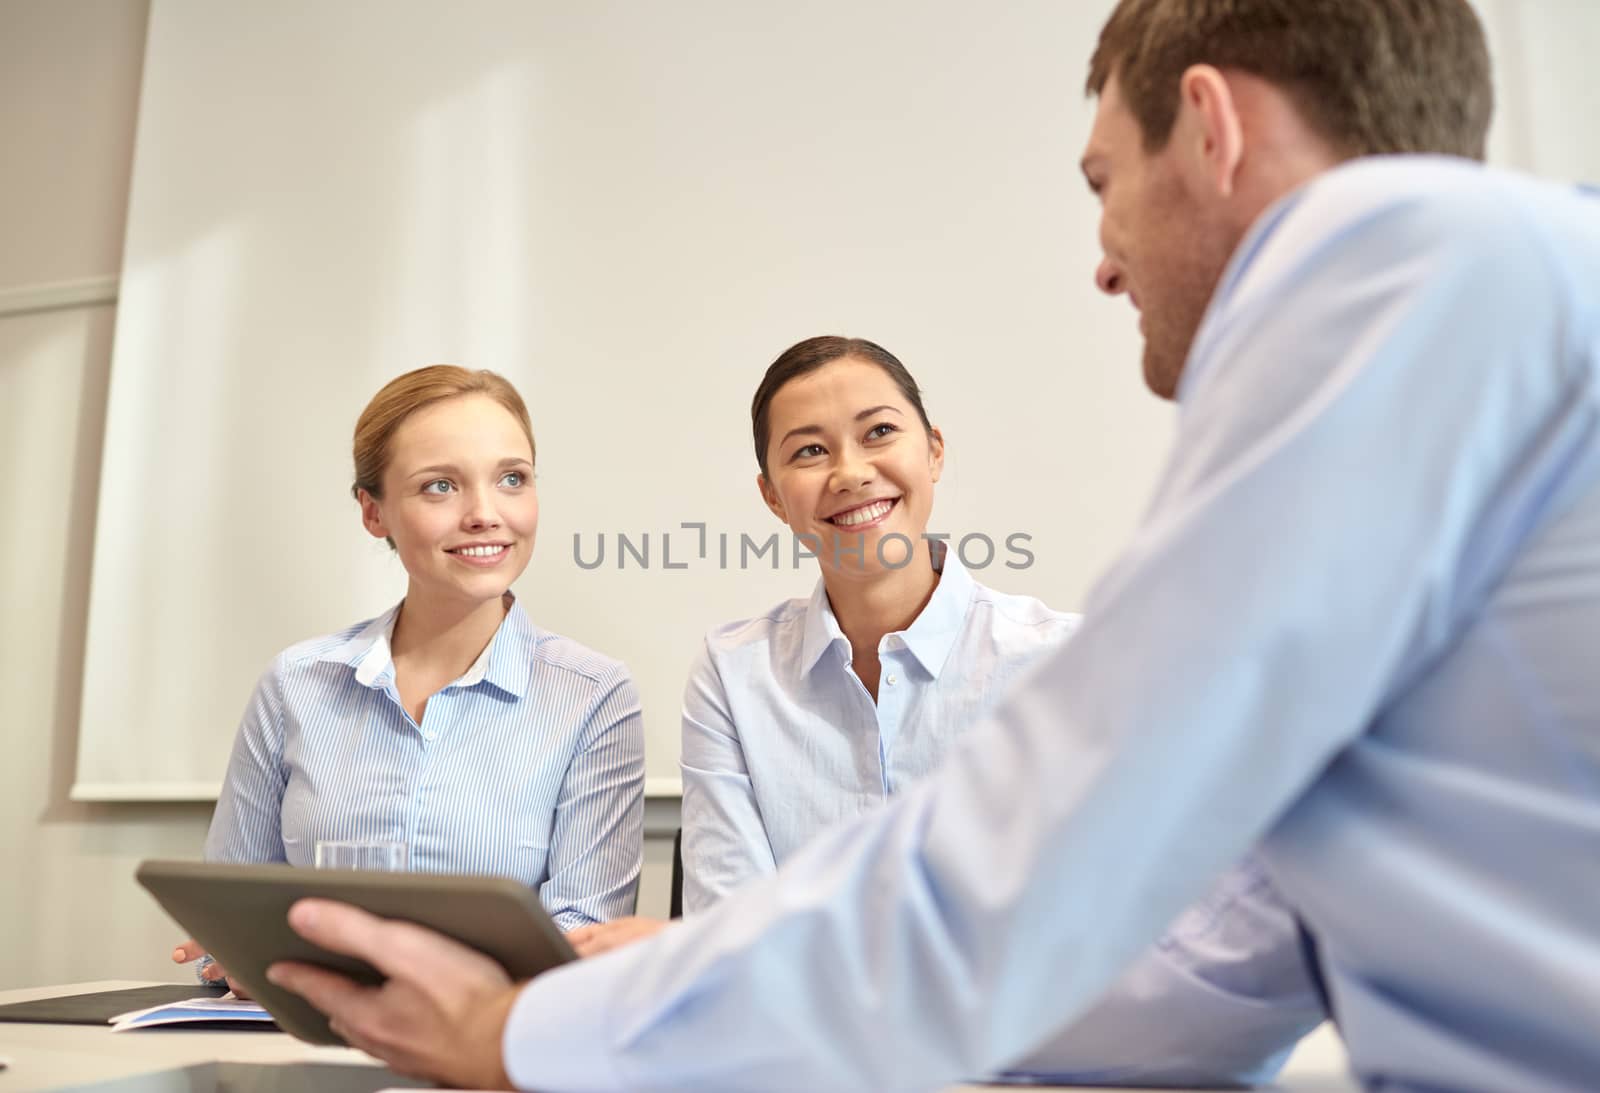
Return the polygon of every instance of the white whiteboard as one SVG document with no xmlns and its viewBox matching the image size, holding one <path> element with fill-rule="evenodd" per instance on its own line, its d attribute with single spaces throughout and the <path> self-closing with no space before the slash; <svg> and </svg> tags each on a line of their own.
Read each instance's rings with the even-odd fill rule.
<svg viewBox="0 0 1600 1093">
<path fill-rule="evenodd" d="M 1110 0 L 973 5 L 949 0 L 775 4 L 706 0 L 674 4 L 288 0 L 268 5 L 155 0 L 151 15 L 112 374 L 95 551 L 75 798 L 203 798 L 216 792 L 239 714 L 258 675 L 282 646 L 382 612 L 404 591 L 403 570 L 361 527 L 348 491 L 350 430 L 365 400 L 392 375 L 440 360 L 505 373 L 527 396 L 539 445 L 540 545 L 517 591 L 535 621 L 628 662 L 643 693 L 652 792 L 674 792 L 683 670 L 705 628 L 810 592 L 813 563 L 743 570 L 718 566 L 718 535 L 764 539 L 779 528 L 756 498 L 747 405 L 764 366 L 789 343 L 820 332 L 866 336 L 893 349 L 921 380 L 948 454 L 932 525 L 940 532 L 1031 535 L 1032 567 L 1014 572 L 997 561 L 978 578 L 1071 609 L 1131 528 L 1166 448 L 1170 411 L 1142 391 L 1132 311 L 1093 292 L 1096 212 L 1075 167 L 1092 112 L 1080 93 L 1085 64 Z M 651 538 L 650 568 L 617 568 L 618 533 Z M 604 535 L 607 563 L 589 571 L 574 561 L 575 534 L 589 560 Z M 687 523 L 705 523 L 712 548 L 703 560 Z"/>
</svg>

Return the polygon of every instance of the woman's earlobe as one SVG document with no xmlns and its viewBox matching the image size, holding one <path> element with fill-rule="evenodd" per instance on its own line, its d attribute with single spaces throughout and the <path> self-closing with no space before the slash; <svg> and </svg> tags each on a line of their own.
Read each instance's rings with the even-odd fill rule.
<svg viewBox="0 0 1600 1093">
<path fill-rule="evenodd" d="M 780 498 L 770 482 L 763 473 L 758 473 L 756 480 L 757 487 L 764 503 L 779 520 L 787 525 L 787 519 Z"/>
<path fill-rule="evenodd" d="M 372 537 L 388 539 L 392 548 L 393 544 L 388 532 L 376 499 L 365 490 L 359 490 L 357 497 L 361 512 L 363 526 Z"/>
</svg>

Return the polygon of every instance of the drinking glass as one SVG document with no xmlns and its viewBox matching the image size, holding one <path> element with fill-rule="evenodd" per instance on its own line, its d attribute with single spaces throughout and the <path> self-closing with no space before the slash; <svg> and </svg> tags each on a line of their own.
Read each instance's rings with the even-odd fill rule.
<svg viewBox="0 0 1600 1093">
<path fill-rule="evenodd" d="M 397 841 L 359 839 L 355 840 L 317 840 L 314 850 L 314 866 L 320 869 L 352 869 L 382 871 L 405 871 L 408 867 L 407 843 Z"/>
</svg>

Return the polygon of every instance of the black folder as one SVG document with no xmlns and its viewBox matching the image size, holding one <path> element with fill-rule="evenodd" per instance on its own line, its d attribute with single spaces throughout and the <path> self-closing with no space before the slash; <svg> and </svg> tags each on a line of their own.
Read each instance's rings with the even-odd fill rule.
<svg viewBox="0 0 1600 1093">
<path fill-rule="evenodd" d="M 124 1013 L 196 998 L 217 998 L 226 992 L 226 985 L 212 988 L 195 983 L 140 987 L 60 996 L 0 1005 L 0 1022 L 93 1025 L 108 1025 L 115 1017 Z"/>
</svg>

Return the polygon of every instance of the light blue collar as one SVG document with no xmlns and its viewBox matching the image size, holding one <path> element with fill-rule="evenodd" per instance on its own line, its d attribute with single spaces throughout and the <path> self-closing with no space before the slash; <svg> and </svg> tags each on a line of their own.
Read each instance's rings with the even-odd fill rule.
<svg viewBox="0 0 1600 1093">
<path fill-rule="evenodd" d="M 926 606 L 905 630 L 884 637 L 891 648 L 893 639 L 900 640 L 932 678 L 937 678 L 963 626 L 975 585 L 970 574 L 945 544 L 936 542 L 930 554 L 942 575 Z M 844 657 L 850 656 L 850 646 L 831 607 L 823 581 L 819 579 L 807 604 L 800 665 L 802 674 L 810 674 L 827 650 L 838 644 Z"/>
<path fill-rule="evenodd" d="M 463 675 L 446 686 L 469 687 L 486 682 L 515 698 L 521 699 L 527 691 L 539 633 L 513 596 L 511 605 L 490 643 Z M 394 679 L 391 639 L 401 604 L 397 605 L 371 621 L 348 640 L 331 650 L 320 659 L 354 667 L 356 682 L 371 688 L 381 688 Z"/>
</svg>

